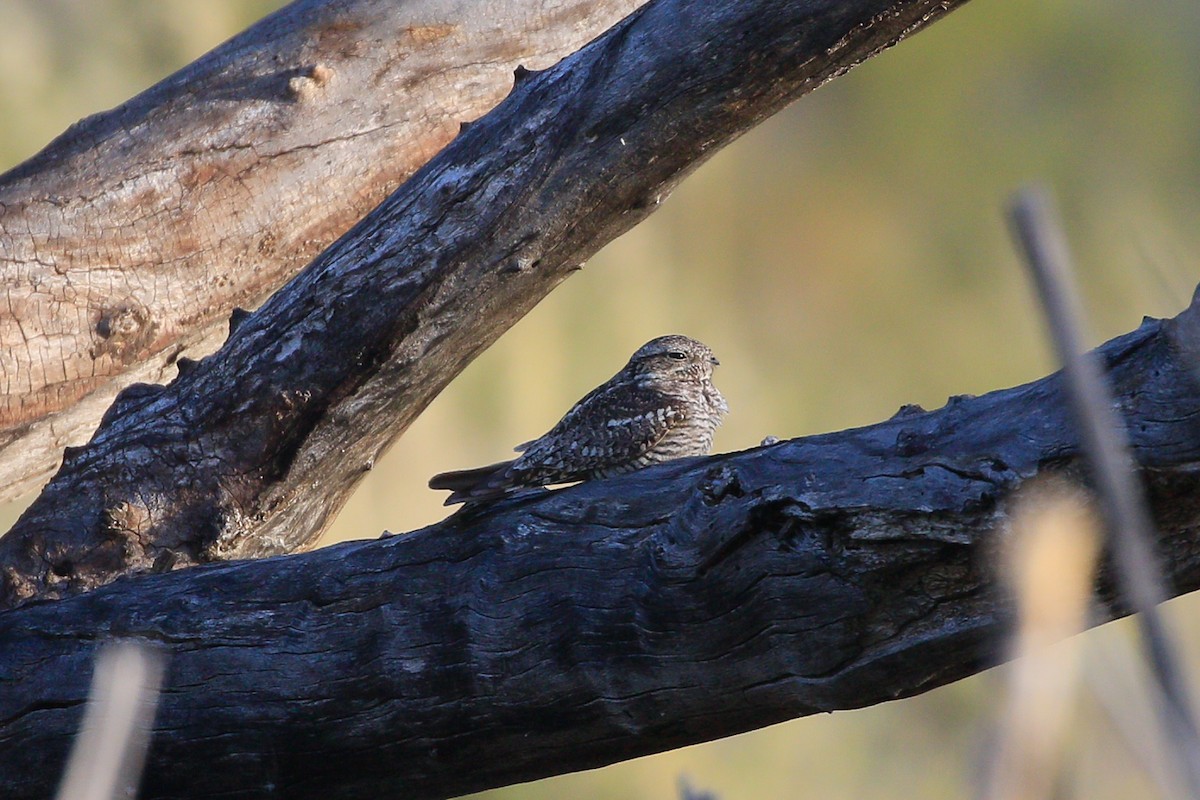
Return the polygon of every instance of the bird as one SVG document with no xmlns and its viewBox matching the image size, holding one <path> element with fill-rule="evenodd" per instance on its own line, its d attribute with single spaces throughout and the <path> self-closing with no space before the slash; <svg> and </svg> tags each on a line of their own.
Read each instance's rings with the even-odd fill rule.
<svg viewBox="0 0 1200 800">
<path fill-rule="evenodd" d="M 578 401 L 548 433 L 517 446 L 518 458 L 477 468 L 437 474 L 428 481 L 431 489 L 452 490 L 444 505 L 495 500 L 518 490 L 619 475 L 671 459 L 708 454 L 715 430 L 728 412 L 727 402 L 712 382 L 713 369 L 720 363 L 707 345 L 683 335 L 667 335 L 653 339 L 638 349 L 618 373 Z"/>
</svg>

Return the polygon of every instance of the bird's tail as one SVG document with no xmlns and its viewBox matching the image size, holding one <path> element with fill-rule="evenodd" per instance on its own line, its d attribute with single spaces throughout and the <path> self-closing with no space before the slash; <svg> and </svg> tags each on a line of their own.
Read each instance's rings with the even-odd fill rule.
<svg viewBox="0 0 1200 800">
<path fill-rule="evenodd" d="M 489 499 L 503 495 L 510 487 L 506 480 L 506 474 L 515 461 L 510 460 L 473 469 L 446 472 L 433 476 L 429 481 L 429 488 L 451 490 L 452 494 L 445 500 L 444 505 L 450 505 L 475 500 Z"/>
</svg>

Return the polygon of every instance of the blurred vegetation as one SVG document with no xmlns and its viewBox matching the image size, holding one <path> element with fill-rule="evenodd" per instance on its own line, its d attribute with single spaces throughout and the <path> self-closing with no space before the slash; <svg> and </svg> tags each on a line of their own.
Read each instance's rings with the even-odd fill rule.
<svg viewBox="0 0 1200 800">
<path fill-rule="evenodd" d="M 715 445 L 722 451 L 752 447 L 767 434 L 790 437 L 872 423 L 910 402 L 936 408 L 949 394 L 980 393 L 1033 379 L 1053 368 L 1040 320 L 1003 223 L 1001 207 L 1015 186 L 1035 178 L 1053 186 L 1066 219 L 1098 341 L 1137 326 L 1141 315 L 1170 316 L 1184 307 L 1198 276 L 1200 193 L 1200 6 L 1186 0 L 1142 4 L 1108 0 L 977 0 L 932 28 L 817 91 L 721 152 L 684 183 L 658 214 L 599 254 L 457 379 L 380 463 L 339 518 L 328 539 L 363 538 L 419 527 L 442 517 L 441 496 L 424 488 L 431 473 L 499 460 L 515 444 L 544 432 L 582 394 L 617 370 L 638 344 L 665 332 L 683 332 L 706 341 L 723 360 L 717 379 L 733 410 Z M 987 745 L 1000 680 L 986 674 L 916 698 L 865 710 L 806 719 L 711 744 L 490 794 L 494 798 L 673 798 L 679 774 L 726 800 L 769 798 L 953 798 L 969 796 Z M 118 104 L 281 4 L 263 0 L 0 0 L 0 169 L 20 162 L 81 116 Z M 1084 635 L 1085 693 L 1061 787 L 1063 797 L 1120 798 L 1156 796 L 1154 737 L 1127 623 Z M 1196 677 L 1200 677 L 1200 637 L 1183 626 L 1198 608 L 1193 597 L 1169 604 Z"/>
</svg>

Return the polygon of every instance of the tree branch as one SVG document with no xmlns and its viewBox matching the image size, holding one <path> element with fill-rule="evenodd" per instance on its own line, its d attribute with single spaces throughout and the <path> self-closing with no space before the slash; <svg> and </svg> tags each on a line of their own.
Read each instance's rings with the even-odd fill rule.
<svg viewBox="0 0 1200 800">
<path fill-rule="evenodd" d="M 64 446 L 84 442 L 119 389 L 135 381 L 162 382 L 174 375 L 176 359 L 208 354 L 223 341 L 231 308 L 258 305 L 453 138 L 462 122 L 478 118 L 510 90 L 515 66 L 547 67 L 611 26 L 645 0 L 487 0 L 463 9 L 440 0 L 397 3 L 390 0 L 298 0 L 130 101 L 77 123 L 39 154 L 0 178 L 0 268 L 4 275 L 0 341 L 0 502 L 41 485 L 58 465 Z"/>
<path fill-rule="evenodd" d="M 0 615 L 0 671 L 7 685 L 0 699 L 0 794 L 11 798 L 46 797 L 82 712 L 89 661 L 99 641 L 114 635 L 157 642 L 171 657 L 144 785 L 147 798 L 284 795 L 293 798 L 444 797 L 594 766 L 720 737 L 815 712 L 855 708 L 922 692 L 983 669 L 1001 657 L 999 639 L 1008 611 L 992 575 L 992 552 L 1003 540 L 1006 494 L 1038 474 L 1076 472 L 1079 447 L 1059 373 L 1026 386 L 952 401 L 933 413 L 907 407 L 886 423 L 721 456 L 682 461 L 550 493 L 539 492 L 463 513 L 407 536 L 341 545 L 289 558 L 221 565 L 131 580 L 60 602 L 35 604 Z M 1172 320 L 1147 322 L 1099 349 L 1147 486 L 1173 595 L 1200 587 L 1200 384 L 1200 304 Z M 1105 567 L 1096 622 L 1120 614 Z"/>
<path fill-rule="evenodd" d="M 4 605 L 87 590 L 121 575 L 170 569 L 216 559 L 270 555 L 310 546 L 374 460 L 460 369 L 600 247 L 650 213 L 678 181 L 721 146 L 792 100 L 941 16 L 963 0 L 709 0 L 654 0 L 581 51 L 543 73 L 519 72 L 516 89 L 498 108 L 474 125 L 234 331 L 220 352 L 197 365 L 186 362 L 170 387 L 134 386 L 120 396 L 85 450 L 67 450 L 61 471 L 0 545 Z"/>
</svg>

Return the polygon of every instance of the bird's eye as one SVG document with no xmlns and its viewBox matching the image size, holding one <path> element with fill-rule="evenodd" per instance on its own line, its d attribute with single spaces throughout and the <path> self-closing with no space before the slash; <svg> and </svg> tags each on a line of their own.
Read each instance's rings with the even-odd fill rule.
<svg viewBox="0 0 1200 800">
<path fill-rule="evenodd" d="M 669 351 L 667 354 L 670 358 L 678 360 L 682 360 L 686 357 L 684 353 L 680 351 Z"/>
</svg>

